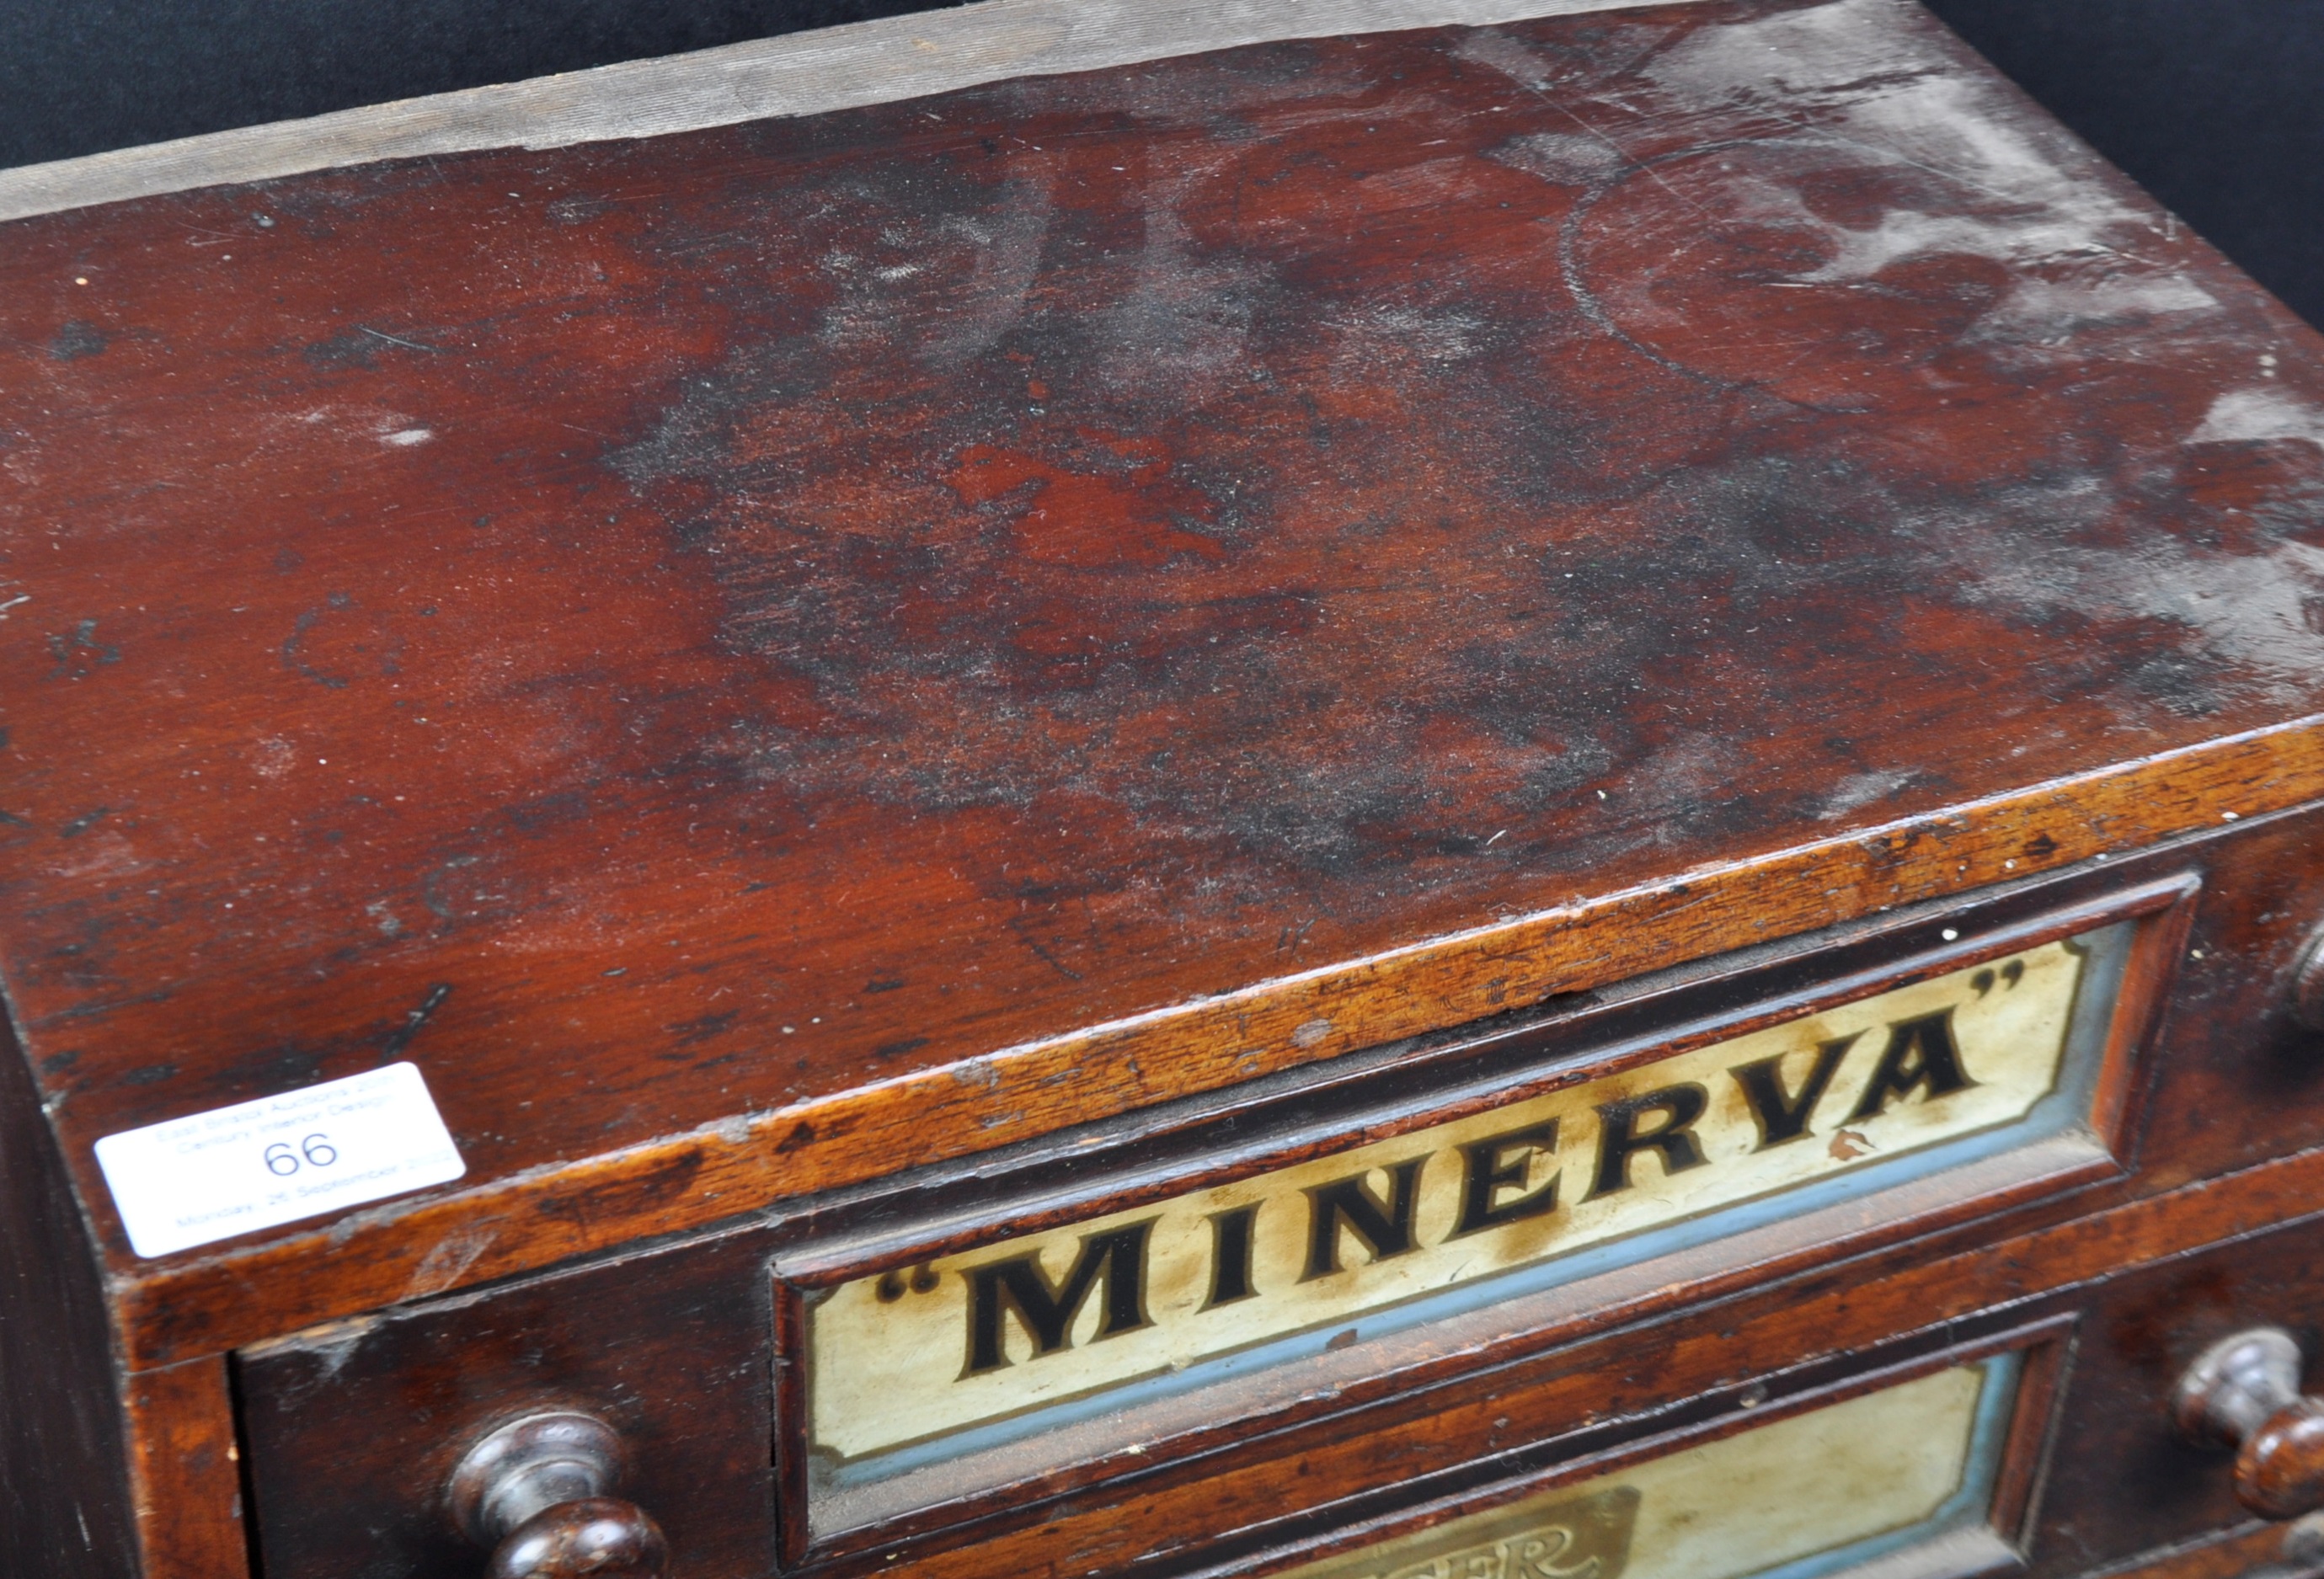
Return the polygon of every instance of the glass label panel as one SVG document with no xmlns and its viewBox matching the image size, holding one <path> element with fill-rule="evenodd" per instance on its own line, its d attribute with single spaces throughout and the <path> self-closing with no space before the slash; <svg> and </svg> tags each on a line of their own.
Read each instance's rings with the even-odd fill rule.
<svg viewBox="0 0 2324 1579">
<path fill-rule="evenodd" d="M 2094 1094 L 2136 923 L 2126 920 L 1885 988 L 1768 1026 L 1627 1061 L 1624 1067 L 1437 1124 L 1234 1181 L 1034 1234 L 1010 1235 L 920 1263 L 803 1291 L 806 1513 L 815 1537 L 876 1526 L 904 1511 L 1198 1426 L 1227 1419 L 1337 1361 L 1335 1352 L 1761 1230 L 1777 1231 L 1820 1212 L 1833 1235 L 1877 1218 L 1880 1192 L 1924 1180 L 1923 1207 L 1957 1178 L 1963 1196 L 2107 1154 L 2090 1125 Z"/>
<path fill-rule="evenodd" d="M 2005 1554 L 1987 1518 L 2019 1360 L 2007 1355 L 1926 1376 L 1720 1438 L 1611 1474 L 1295 1569 L 1284 1579 L 1804 1579 L 1887 1558 L 1904 1573 L 1964 1572 Z"/>
</svg>

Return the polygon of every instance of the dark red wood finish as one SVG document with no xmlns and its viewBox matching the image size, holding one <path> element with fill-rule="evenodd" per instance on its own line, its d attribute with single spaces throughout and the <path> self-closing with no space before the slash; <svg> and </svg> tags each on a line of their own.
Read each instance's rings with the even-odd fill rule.
<svg viewBox="0 0 2324 1579">
<path fill-rule="evenodd" d="M 2151 1554 L 2145 1560 L 2115 1571 L 2128 1579 L 2236 1579 L 2282 1561 L 2288 1534 L 2282 1524 L 2255 1520 Z"/>
<path fill-rule="evenodd" d="M 1540 1018 L 1550 1044 L 1574 1048 L 1738 1008 L 1818 978 L 1935 944 L 1947 925 L 1966 934 L 2201 879 L 2190 913 L 2148 912 L 2184 953 L 2167 984 L 2172 1012 L 2140 1060 L 2139 1129 L 2121 1143 L 2126 1169 L 2101 1183 L 1885 1221 L 1836 1266 L 1830 1244 L 1738 1263 L 1717 1244 L 1656 1264 L 1643 1286 L 1578 1319 L 1511 1314 L 1483 1345 L 1420 1333 L 1365 1345 L 1334 1389 L 1253 1416 L 1246 1389 L 1211 1430 L 932 1509 L 875 1535 L 810 1547 L 794 1522 L 784 1543 L 813 1571 L 870 1574 L 899 1559 L 978 1577 L 1021 1564 L 1061 1575 L 1120 1565 L 1237 1564 L 1275 1544 L 1277 1526 L 1323 1534 L 1429 1501 L 1433 1486 L 1498 1483 L 1519 1446 L 1539 1437 L 1544 1464 L 1563 1464 L 1626 1420 L 1719 1405 L 1707 1393 L 1744 1391 L 1775 1373 L 2082 1286 L 2312 1211 L 2324 1182 L 2324 1037 L 2295 1024 L 2285 991 L 2299 931 L 2320 905 L 2298 892 L 2324 812 L 2240 826 L 2104 869 L 1851 928 L 1803 948 L 1692 971 Z M 457 1552 L 435 1491 L 461 1446 L 505 1418 L 549 1406 L 605 1409 L 650 1438 L 662 1516 L 678 1552 L 713 1573 L 757 1573 L 779 1537 L 775 1475 L 731 1466 L 768 1440 L 767 1397 L 704 1368 L 706 1356 L 761 1354 L 778 1322 L 773 1269 L 815 1263 L 825 1239 L 876 1230 L 907 1259 L 916 1215 L 985 1213 L 1001 1235 L 1024 1226 L 1025 1202 L 1044 1203 L 1043 1222 L 1116 1208 L 1213 1171 L 1271 1134 L 1331 1112 L 1418 1111 L 1491 1064 L 1451 1040 L 1348 1065 L 1332 1083 L 1275 1081 L 1231 1106 L 1206 1100 L 1157 1114 L 1107 1149 L 1028 1147 L 903 1176 L 894 1189 L 802 1207 L 775 1223 L 254 1351 L 243 1360 L 263 1547 L 292 1579 L 342 1571 L 391 1530 L 388 1550 Z M 2122 1429 L 2170 1433 L 2167 1386 L 2151 1400 L 2115 1403 Z M 2209 1502 L 2147 1545 L 2219 1529 Z M 798 1437 L 788 1425 L 773 1435 L 778 1472 Z M 657 1310 L 702 1312 L 665 1336 Z M 537 1360 L 512 1364 L 507 1348 L 521 1332 Z M 1512 1416 L 1509 1397 L 1539 1388 L 1538 1400 Z M 333 1499 L 352 1494 L 367 1512 L 350 1519 Z M 2251 1264 L 2274 1277 L 2274 1252 Z"/>
<path fill-rule="evenodd" d="M 135 1276 L 88 1156 L 101 1134 L 409 1056 L 425 1068 L 482 1192 L 497 1181 L 1310 969 L 2301 719 L 2319 706 L 2324 639 L 2301 622 L 2324 460 L 2295 427 L 2324 401 L 2317 340 L 1905 5 L 1783 0 L 1278 46 L 640 142 L 367 167 L 18 223 L 0 260 L 8 464 L 1 682 L 10 732 L 0 968 L 109 1261 Z M 1094 1055 L 1076 1105 L 1042 1097 L 1038 1064 L 880 1112 L 803 1109 L 750 1189 L 858 1177 L 1384 1039 L 1360 1013 L 1305 1046 L 1280 1032 L 1174 1060 Z M 2145 785 L 2144 814 L 2093 826 L 2094 791 L 2019 830 L 2005 858 L 2029 871 L 2193 820 Z M 224 1299 L 332 1315 L 304 1247 L 255 1279 L 171 1299 L 186 1320 Z M 674 1153 L 577 1209 L 606 1220 L 699 1201 L 703 1158 Z M 1759 894 L 1671 958 L 1831 920 L 1803 895 Z M 1601 980 L 1594 948 L 1525 972 L 1525 993 Z M 2305 759 L 2274 763 L 2243 810 L 2315 791 Z M 1964 877 L 1938 856 L 1916 893 Z"/>
<path fill-rule="evenodd" d="M 1336 1088 L 1488 1016 L 1588 1017 L 1591 992 L 1674 969 L 1705 987 L 1758 950 L 2146 883 L 2201 877 L 2163 1027 L 2124 1172 L 1852 1259 L 1690 1282 L 1615 1333 L 1515 1335 L 1506 1352 L 1451 1357 L 1407 1393 L 1284 1417 L 1261 1441 L 1198 1443 L 1136 1476 L 955 1510 L 910 1538 L 930 1576 L 1268 1562 L 1457 1484 L 1483 1495 L 1506 1452 L 1564 1463 L 1588 1430 L 2028 1299 L 2200 1251 L 2236 1310 L 2280 1303 L 2264 1246 L 2204 1248 L 2306 1214 L 2324 1179 L 2324 1047 L 2288 1011 L 2294 959 L 2324 915 L 2324 344 L 1903 0 L 1714 0 L 1506 25 L 1286 43 L 657 139 L 374 164 L 0 226 L 0 987 L 15 1039 L 0 1097 L 10 1206 L 0 1275 L 62 1290 L 32 1329 L 117 1410 L 67 1421 L 61 1390 L 34 1411 L 87 1476 L 92 1557 L 66 1552 L 63 1495 L 43 1486 L 21 1538 L 60 1566 L 204 1579 L 241 1565 L 235 1380 L 267 1579 L 456 1559 L 430 1508 L 443 1458 L 480 1420 L 550 1396 L 605 1408 L 664 1454 L 641 1492 L 701 1572 L 762 1573 L 773 1556 L 773 1262 L 971 1181 L 1049 1187 L 1056 1137 L 1108 1125 L 1148 1189 L 1229 1109 Z M 130 1253 L 91 1153 L 104 1134 L 408 1059 L 421 1066 L 469 1168 L 457 1186 L 148 1262 Z M 2061 1574 L 2227 1527 L 2209 1495 L 2142 1501 L 2101 1534 L 2062 1481 L 2035 1559 Z M 2066 1401 L 2119 1469 L 2179 1330 Z M 2200 1291 L 2166 1267 L 2118 1286 Z"/>
<path fill-rule="evenodd" d="M 463 1539 L 443 1492 L 460 1454 L 493 1426 L 530 1412 L 569 1407 L 595 1414 L 622 1432 L 632 1454 L 624 1490 L 666 1529 L 681 1574 L 762 1574 L 773 1570 L 772 1370 L 766 1290 L 750 1259 L 731 1246 L 707 1253 L 634 1257 L 424 1313 L 347 1325 L 244 1355 L 240 1362 L 253 1483 L 261 1488 L 260 1543 L 268 1575 L 343 1573 L 482 1574 L 485 1554 Z"/>
<path fill-rule="evenodd" d="M 115 1395 L 118 1380 L 106 1342 L 110 1316 L 53 1137 L 46 1131 L 31 1080 L 5 1018 L 0 1018 L 0 1399 L 5 1399 L 5 1427 L 0 1427 L 0 1573 L 53 1575 L 57 1579 L 98 1579 L 127 1570 L 134 1561 L 123 1422 Z"/>
<path fill-rule="evenodd" d="M 808 1391 L 803 1363 L 783 1366 L 777 1385 L 783 1556 L 792 1565 L 888 1549 L 918 1532 L 1019 1517 L 1033 1502 L 1321 1418 L 1341 1431 L 1350 1412 L 1376 1403 L 1408 1418 L 1449 1380 L 1642 1317 L 1697 1317 L 1719 1299 L 1903 1244 L 1914 1259 L 1997 1230 L 1991 1220 L 2090 1209 L 2087 1186 L 2123 1182 L 2135 1152 L 2155 1037 L 2201 891 L 2200 869 L 2172 851 L 2097 880 L 2047 884 L 1823 933 L 1808 947 L 1763 950 L 1642 980 L 1561 1014 L 1510 1016 L 1347 1062 L 1321 1079 L 1151 1115 L 1148 1134 L 1111 1145 L 1084 1134 L 1064 1157 L 1028 1156 L 1021 1171 L 987 1157 L 967 1178 L 936 1172 L 908 1194 L 839 1208 L 777 1237 L 775 1327 L 781 1353 L 806 1354 L 806 1305 L 834 1285 L 1169 1197 L 1426 1126 L 1799 1017 L 1816 1009 L 2126 919 L 2137 923 L 2088 1118 L 2099 1149 L 1970 1187 L 1933 1178 L 1823 1216 L 1807 1216 L 1437 1323 L 1382 1336 L 1366 1320 L 1353 1320 L 1338 1352 L 1240 1378 L 1189 1426 L 1130 1418 L 1062 1468 L 1036 1442 L 1016 1458 L 1015 1481 L 944 1490 L 936 1503 L 872 1528 L 811 1535 L 805 1447 Z"/>
<path fill-rule="evenodd" d="M 908 1557 L 917 1572 L 965 1574 L 1259 1571 L 1483 1506 L 1637 1455 L 1678 1433 L 1736 1423 L 1737 1412 L 1855 1386 L 1880 1368 L 2071 1320 L 2074 1358 L 2054 1411 L 2024 1424 L 2051 1437 L 2039 1485 L 2010 1482 L 2004 1532 L 2023 1537 L 2034 1573 L 2065 1576 L 2237 1529 L 2246 1517 L 2234 1496 L 2232 1455 L 2187 1445 L 2172 1427 L 2168 1397 L 2181 1370 L 2212 1338 L 2258 1321 L 2290 1325 L 2316 1353 L 2319 1228 L 2312 1212 L 2253 1236 L 2232 1235 L 2233 1216 L 2269 1198 L 2279 1210 L 2324 1179 L 2313 1157 L 2269 1166 L 2258 1190 L 2211 1184 L 1867 1278 L 1859 1266 L 1730 1302 L 1714 1323 L 1667 1324 L 1484 1370 L 1418 1400 L 1322 1428 L 1257 1438 L 1197 1464 L 1166 1467 L 1103 1497 L 1020 1511 L 962 1540 L 910 1543 L 835 1570 L 870 1574 Z M 696 1388 L 645 1362 L 586 1358 L 555 1381 L 546 1366 L 469 1364 L 459 1343 L 481 1318 L 449 1309 L 392 1318 L 333 1351 L 323 1336 L 253 1360 L 256 1466 L 278 1492 L 262 1515 L 272 1573 L 328 1574 L 368 1556 L 407 1562 L 434 1548 L 458 1572 L 443 1511 L 404 1490 L 416 1480 L 378 1429 L 404 1412 L 433 1430 L 452 1415 L 477 1421 L 548 1402 L 618 1409 L 625 1387 L 612 1372 L 671 1388 L 695 1429 L 668 1437 L 652 1428 L 654 1492 L 698 1515 L 690 1563 L 706 1574 L 764 1572 L 763 1536 L 730 1519 L 737 1484 L 764 1488 L 761 1476 L 723 1455 L 715 1384 Z M 554 1347 L 587 1320 L 588 1299 L 511 1299 Z M 597 1294 L 652 1281 L 652 1268 L 633 1262 L 567 1282 L 572 1294 Z M 675 1304 L 686 1309 L 691 1280 L 678 1279 Z"/>
</svg>

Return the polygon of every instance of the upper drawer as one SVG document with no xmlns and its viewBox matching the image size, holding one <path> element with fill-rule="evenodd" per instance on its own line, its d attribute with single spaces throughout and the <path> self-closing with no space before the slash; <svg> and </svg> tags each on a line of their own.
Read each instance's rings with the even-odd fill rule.
<svg viewBox="0 0 2324 1579">
<path fill-rule="evenodd" d="M 2324 1122 L 2283 1101 L 2317 1078 L 2284 1012 L 2285 967 L 2323 905 L 2310 817 L 2246 825 L 2190 848 L 1701 966 L 1343 1060 L 1324 1079 L 1258 1081 L 1215 1102 L 1164 1110 L 821 1204 L 788 1219 L 246 1352 L 241 1360 L 261 1528 L 272 1574 L 321 1576 L 381 1542 L 456 1572 L 464 1547 L 443 1517 L 439 1490 L 459 1454 L 498 1423 L 544 1407 L 588 1409 L 632 1436 L 674 1541 L 736 1572 L 861 1562 L 983 1538 L 1057 1507 L 1097 1508 L 1203 1465 L 1370 1430 L 1617 1322 L 1655 1321 L 1680 1338 L 1843 1260 L 1865 1277 L 2324 1140 Z M 1403 1473 L 1375 1463 L 1285 1482 L 1276 1498 L 1291 1509 L 1394 1487 Z M 1800 1351 L 1880 1340 L 1912 1310 L 1839 1314 Z M 1634 1402 L 1672 1404 L 1689 1385 L 1676 1376 Z M 352 1525 L 328 1509 L 352 1496 L 368 1512 Z"/>
<path fill-rule="evenodd" d="M 777 1258 L 777 1325 L 797 1358 L 781 1372 L 794 1555 L 892 1538 L 899 1522 L 955 1516 L 962 1501 L 1116 1473 L 1222 1430 L 1348 1405 L 1504 1348 L 1508 1333 L 1570 1330 L 1817 1263 L 2120 1170 L 2144 1047 L 2196 892 L 2191 875 L 2022 916 L 1953 916 L 1556 1025 L 1487 1026 L 1382 1055 L 1382 1067 L 1270 1101 L 1247 1093 L 1236 1115 L 1186 1136 L 1175 1166 L 1122 1165 L 1096 1148 L 1005 1213 L 949 1214 L 808 1244 Z"/>
</svg>

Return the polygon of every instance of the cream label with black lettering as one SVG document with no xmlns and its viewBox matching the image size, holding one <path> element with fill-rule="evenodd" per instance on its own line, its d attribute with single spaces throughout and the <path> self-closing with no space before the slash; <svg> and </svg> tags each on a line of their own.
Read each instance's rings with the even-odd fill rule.
<svg viewBox="0 0 2324 1579">
<path fill-rule="evenodd" d="M 2024 1117 L 2057 1081 L 2087 951 L 2056 941 L 1469 1117 L 1179 1198 L 840 1285 L 810 1308 L 810 1441 L 817 1453 L 852 1461 L 1361 1316 L 1422 1296 L 1820 1180 Z"/>
<path fill-rule="evenodd" d="M 1984 1509 L 1963 1506 L 1953 1522 L 1942 1519 L 1946 1507 L 1986 1489 L 1969 1484 L 1985 1391 L 2009 1385 L 1990 1365 L 1950 1369 L 1678 1452 L 1630 1469 L 1296 1569 L 1285 1579 L 1618 1579 L 1626 1573 L 1662 1579 L 1738 1579 L 1819 1554 L 1856 1550 L 1882 1536 L 1945 1533 L 1936 1523 L 1982 1524 Z"/>
</svg>

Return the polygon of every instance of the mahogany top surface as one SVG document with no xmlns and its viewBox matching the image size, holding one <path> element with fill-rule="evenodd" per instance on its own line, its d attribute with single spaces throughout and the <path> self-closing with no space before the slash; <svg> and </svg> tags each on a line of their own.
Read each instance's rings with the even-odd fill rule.
<svg viewBox="0 0 2324 1579">
<path fill-rule="evenodd" d="M 104 1134 L 407 1058 L 421 1065 L 477 1184 L 1445 932 L 2290 720 L 2324 708 L 2324 344 L 1913 8 L 1889 0 L 1726 0 L 1503 26 L 1282 44 L 638 142 L 368 166 L 48 216 L 0 232 L 0 981 L 111 1254 L 130 1263 L 88 1151 Z"/>
</svg>

